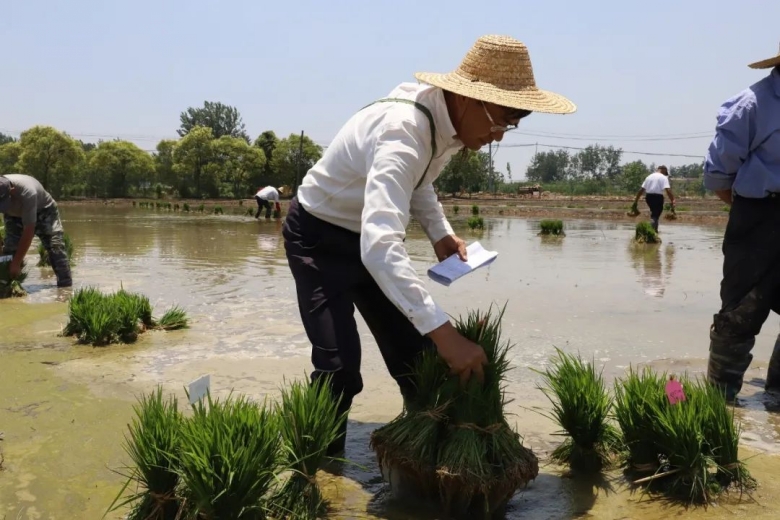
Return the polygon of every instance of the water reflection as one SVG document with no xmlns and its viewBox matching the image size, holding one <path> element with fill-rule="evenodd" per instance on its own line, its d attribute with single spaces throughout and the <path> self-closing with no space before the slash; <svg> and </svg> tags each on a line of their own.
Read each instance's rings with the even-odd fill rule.
<svg viewBox="0 0 780 520">
<path fill-rule="evenodd" d="M 638 244 L 631 242 L 628 248 L 629 258 L 646 295 L 663 298 L 667 284 L 672 276 L 675 252 L 674 245 Z"/>
</svg>

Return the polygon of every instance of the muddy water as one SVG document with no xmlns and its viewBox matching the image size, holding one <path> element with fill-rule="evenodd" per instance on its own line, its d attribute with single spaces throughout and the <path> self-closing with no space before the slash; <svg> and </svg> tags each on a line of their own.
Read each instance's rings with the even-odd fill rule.
<svg viewBox="0 0 780 520">
<path fill-rule="evenodd" d="M 279 224 L 235 216 L 183 216 L 125 207 L 64 207 L 63 222 L 76 243 L 75 284 L 115 289 L 121 286 L 147 294 L 158 312 L 175 303 L 184 306 L 193 318 L 190 331 L 146 334 L 136 345 L 93 350 L 56 336 L 65 319 L 67 291 L 57 291 L 51 271 L 32 268 L 28 286 L 30 296 L 21 301 L 0 301 L 0 428 L 5 462 L 0 477 L 0 518 L 100 519 L 123 481 L 114 472 L 127 462 L 120 446 L 135 396 L 160 383 L 183 398 L 183 385 L 203 374 L 210 373 L 213 391 L 224 396 L 231 388 L 259 398 L 276 392 L 284 377 L 304 377 L 308 369 L 308 344 L 298 318 L 292 281 L 286 266 Z M 649 363 L 667 371 L 701 373 L 705 368 L 710 320 L 718 305 L 721 228 L 662 224 L 662 246 L 631 246 L 632 226 L 615 222 L 567 221 L 567 237 L 545 241 L 536 235 L 536 220 L 491 219 L 482 235 L 459 232 L 500 253 L 497 262 L 447 288 L 429 284 L 434 295 L 452 315 L 492 303 L 507 304 L 505 328 L 515 345 L 511 390 L 517 400 L 510 406 L 525 441 L 543 458 L 555 444 L 554 425 L 540 414 L 549 406 L 535 386 L 539 379 L 529 368 L 543 368 L 556 346 L 600 361 L 611 379 L 632 364 Z M 780 423 L 760 388 L 778 325 L 772 318 L 760 336 L 745 391 L 745 407 L 739 411 L 745 425 L 745 452 L 756 455 L 748 462 L 762 485 L 754 496 L 756 502 L 724 503 L 705 512 L 670 509 L 628 492 L 616 474 L 606 484 L 569 479 L 553 466 L 544 466 L 541 476 L 513 501 L 509 518 L 663 518 L 678 514 L 720 519 L 739 511 L 760 518 L 775 518 L 774 502 L 780 498 L 780 459 L 775 455 Z M 401 402 L 363 322 L 359 321 L 364 340 L 364 393 L 355 399 L 346 455 L 358 465 L 343 467 L 342 476 L 322 475 L 339 518 L 436 518 L 432 512 L 393 503 L 383 487 L 367 442 L 371 431 L 397 414 Z M 432 249 L 419 229 L 411 228 L 406 244 L 420 273 L 433 261 Z"/>
</svg>

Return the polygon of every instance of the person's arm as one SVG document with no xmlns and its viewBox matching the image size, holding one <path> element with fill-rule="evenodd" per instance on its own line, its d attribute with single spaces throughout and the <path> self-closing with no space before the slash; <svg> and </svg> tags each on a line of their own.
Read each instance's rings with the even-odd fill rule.
<svg viewBox="0 0 780 520">
<path fill-rule="evenodd" d="M 411 121 L 385 123 L 371 156 L 367 158 L 367 176 L 360 242 L 361 260 L 382 291 L 411 322 L 420 333 L 432 338 L 440 355 L 462 379 L 468 379 L 473 371 L 481 378 L 483 364 L 487 362 L 483 349 L 459 334 L 442 309 L 438 306 L 417 275 L 403 243 L 413 191 L 428 162 L 427 152 L 422 144 L 429 138 Z"/>
<path fill-rule="evenodd" d="M 30 248 L 35 232 L 35 226 L 37 219 L 37 212 L 36 195 L 22 191 L 16 195 L 22 199 L 22 233 L 15 253 L 11 263 L 10 270 L 12 275 L 18 275 L 21 271 L 23 261 Z"/>
<path fill-rule="evenodd" d="M 641 187 L 637 193 L 635 199 L 634 203 L 637 204 L 640 198 L 645 192 L 645 188 L 643 187 Z"/>
<path fill-rule="evenodd" d="M 720 109 L 718 115 L 715 136 L 709 147 L 705 161 L 704 172 L 704 186 L 715 193 L 722 200 L 728 204 L 732 202 L 732 188 L 737 172 L 749 155 L 749 147 L 755 131 L 755 122 L 753 117 L 755 106 L 754 100 L 738 97 L 724 103 Z"/>
<path fill-rule="evenodd" d="M 411 214 L 415 219 L 419 221 L 422 227 L 432 244 L 436 244 L 440 240 L 449 235 L 454 235 L 454 232 L 444 213 L 443 209 L 439 201 L 432 184 L 427 184 L 412 192 L 410 207 Z"/>
<path fill-rule="evenodd" d="M 668 177 L 666 177 L 664 183 L 664 190 L 670 199 L 670 203 L 673 208 L 675 204 L 675 198 L 673 192 L 672 193 L 670 182 Z"/>
</svg>

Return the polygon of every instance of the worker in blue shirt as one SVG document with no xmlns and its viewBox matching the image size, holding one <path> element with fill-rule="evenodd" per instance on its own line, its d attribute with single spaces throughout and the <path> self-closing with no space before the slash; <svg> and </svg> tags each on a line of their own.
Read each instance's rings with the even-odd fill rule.
<svg viewBox="0 0 780 520">
<path fill-rule="evenodd" d="M 722 247 L 724 256 L 723 275 L 720 289 L 721 305 L 710 331 L 709 380 L 723 389 L 728 400 L 734 400 L 741 389 L 744 375 L 752 360 L 751 351 L 758 335 L 771 310 L 780 313 L 780 50 L 777 56 L 751 64 L 753 69 L 772 69 L 769 75 L 725 102 L 718 113 L 715 137 L 709 148 L 705 162 L 704 185 L 731 207 Z M 768 392 L 780 391 L 780 339 L 779 335 L 770 362 L 765 387 Z"/>
</svg>

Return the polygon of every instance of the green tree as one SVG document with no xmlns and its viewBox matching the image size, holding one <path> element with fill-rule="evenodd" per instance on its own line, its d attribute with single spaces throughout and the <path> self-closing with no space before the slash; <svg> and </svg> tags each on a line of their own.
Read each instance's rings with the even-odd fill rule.
<svg viewBox="0 0 780 520">
<path fill-rule="evenodd" d="M 482 190 L 487 185 L 489 178 L 489 155 L 483 152 L 475 152 L 471 150 L 465 150 L 453 156 L 435 182 L 435 186 L 440 190 L 454 195 L 463 191 L 470 193 Z"/>
<path fill-rule="evenodd" d="M 152 157 L 130 141 L 112 141 L 102 142 L 90 155 L 87 185 L 88 192 L 104 197 L 126 197 L 135 192 L 147 192 L 154 180 L 155 166 Z"/>
<path fill-rule="evenodd" d="M 177 131 L 180 136 L 185 136 L 197 126 L 210 128 L 214 138 L 219 138 L 225 135 L 243 139 L 249 144 L 249 138 L 246 132 L 244 124 L 238 110 L 234 107 L 217 102 L 205 101 L 202 108 L 190 107 L 180 114 L 181 127 Z"/>
<path fill-rule="evenodd" d="M 223 136 L 213 142 L 214 159 L 210 166 L 216 170 L 216 174 L 221 186 L 219 196 L 238 197 L 246 197 L 252 190 L 250 179 L 257 176 L 263 169 L 266 163 L 266 159 L 262 149 L 249 145 L 242 139 L 227 136 Z"/>
<path fill-rule="evenodd" d="M 540 183 L 551 183 L 563 181 L 566 177 L 567 170 L 570 160 L 570 155 L 565 149 L 538 152 L 534 155 L 526 171 L 526 178 L 530 181 Z"/>
<path fill-rule="evenodd" d="M 15 138 L 9 135 L 4 134 L 0 131 L 0 146 L 10 143 L 12 143 L 17 142 Z"/>
<path fill-rule="evenodd" d="M 12 141 L 14 142 L 7 142 L 6 144 L 0 145 L 0 175 L 4 175 L 18 171 L 17 164 L 22 151 L 21 146 L 18 142 Z"/>
<path fill-rule="evenodd" d="M 288 185 L 293 187 L 293 193 L 297 187 L 297 183 L 300 175 L 301 180 L 306 173 L 322 156 L 322 147 L 313 142 L 309 137 L 304 135 L 302 145 L 302 154 L 300 153 L 301 141 L 301 136 L 297 134 L 292 134 L 287 138 L 279 140 L 273 152 L 272 161 L 272 167 L 273 175 L 270 183 L 277 185 Z"/>
<path fill-rule="evenodd" d="M 701 178 L 703 175 L 703 163 L 693 163 L 674 167 L 670 167 L 670 177 L 679 178 Z"/>
<path fill-rule="evenodd" d="M 622 169 L 621 182 L 622 188 L 627 192 L 634 192 L 638 191 L 649 172 L 647 165 L 642 160 L 638 160 L 627 164 L 623 165 Z"/>
<path fill-rule="evenodd" d="M 45 126 L 35 126 L 22 133 L 20 137 L 21 153 L 17 164 L 21 172 L 34 177 L 55 197 L 59 196 L 63 189 L 72 181 L 77 170 L 84 158 L 84 153 L 78 143 L 65 134 L 51 127 Z"/>
<path fill-rule="evenodd" d="M 269 183 L 273 176 L 272 163 L 274 151 L 279 141 L 276 135 L 271 129 L 263 132 L 255 141 L 253 145 L 263 150 L 266 162 L 262 172 L 262 175 L 252 179 L 255 186 L 265 185 Z"/>
<path fill-rule="evenodd" d="M 215 171 L 208 167 L 214 159 L 213 134 L 211 128 L 199 126 L 191 129 L 178 143 L 174 149 L 174 171 L 177 175 L 179 182 L 179 192 L 182 197 L 194 196 L 200 198 L 204 193 L 204 187 L 209 186 L 214 188 L 216 184 L 209 178 Z"/>
<path fill-rule="evenodd" d="M 157 144 L 154 159 L 157 181 L 168 187 L 178 188 L 180 184 L 179 179 L 174 169 L 174 152 L 177 142 L 173 140 L 162 140 Z"/>
<path fill-rule="evenodd" d="M 84 142 L 80 140 L 77 141 L 85 153 L 89 153 L 91 151 L 96 149 L 98 145 L 94 143 L 92 143 Z M 99 141 L 99 143 L 103 141 Z"/>
</svg>

